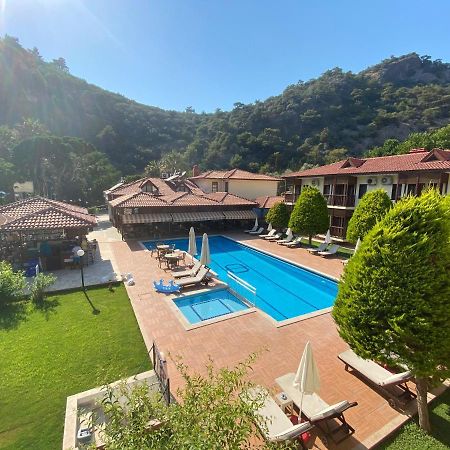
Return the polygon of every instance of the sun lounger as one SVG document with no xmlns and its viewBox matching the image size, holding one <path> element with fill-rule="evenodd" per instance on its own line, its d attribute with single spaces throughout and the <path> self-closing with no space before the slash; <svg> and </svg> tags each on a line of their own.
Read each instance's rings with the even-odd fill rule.
<svg viewBox="0 0 450 450">
<path fill-rule="evenodd" d="M 272 236 L 268 236 L 263 239 L 270 241 L 275 241 L 281 238 L 283 234 L 282 233 L 278 233 Z"/>
<path fill-rule="evenodd" d="M 268 233 L 266 234 L 260 234 L 259 236 L 260 238 L 264 238 L 274 236 L 277 232 L 277 230 L 273 229 Z"/>
<path fill-rule="evenodd" d="M 322 257 L 328 257 L 336 254 L 340 247 L 338 246 L 340 245 L 333 244 L 329 249 L 324 251 L 320 251 L 315 254 L 317 254 Z"/>
<path fill-rule="evenodd" d="M 302 238 L 303 237 L 299 236 L 295 238 L 290 242 L 288 243 L 281 243 L 281 245 L 283 245 L 287 247 L 292 248 L 299 247 L 301 244 Z"/>
<path fill-rule="evenodd" d="M 196 276 L 194 277 L 190 277 L 182 278 L 177 281 L 177 285 L 182 288 L 189 285 L 198 285 L 204 282 L 208 282 L 208 276 L 210 269 L 204 266 L 198 271 L 198 272 Z"/>
<path fill-rule="evenodd" d="M 258 230 L 258 226 L 257 225 L 252 228 L 253 229 L 248 230 L 244 230 L 244 233 L 252 233 Z"/>
<path fill-rule="evenodd" d="M 323 251 L 325 251 L 329 244 L 323 242 L 323 243 L 320 244 L 319 247 L 315 248 L 307 248 L 307 250 L 308 252 L 313 254 L 316 253 Z"/>
<path fill-rule="evenodd" d="M 349 371 L 349 367 L 363 378 L 368 381 L 378 390 L 387 397 L 390 405 L 394 408 L 404 407 L 409 401 L 416 397 L 416 394 L 411 391 L 406 382 L 413 379 L 413 377 L 410 371 L 394 374 L 372 361 L 363 359 L 356 354 L 350 349 L 337 356 L 345 365 L 345 370 Z"/>
<path fill-rule="evenodd" d="M 294 236 L 292 234 L 286 237 L 287 238 L 277 240 L 276 243 L 282 245 L 287 244 L 293 241 L 294 240 Z"/>
<path fill-rule="evenodd" d="M 263 231 L 264 229 L 265 228 L 261 227 L 257 230 L 253 232 L 251 230 L 248 234 L 256 235 L 260 235 Z"/>
<path fill-rule="evenodd" d="M 171 273 L 174 278 L 191 277 L 192 277 L 196 276 L 202 266 L 199 261 L 196 261 L 191 269 L 184 270 L 180 271 L 172 271 Z"/>
<path fill-rule="evenodd" d="M 293 386 L 293 382 L 295 377 L 295 373 L 289 373 L 275 380 L 280 387 L 292 400 L 295 405 L 300 408 L 303 415 L 308 419 L 311 424 L 318 426 L 327 438 L 331 438 L 336 443 L 340 443 L 351 435 L 356 431 L 347 422 L 344 416 L 344 412 L 352 407 L 357 406 L 357 402 L 342 401 L 331 406 L 322 399 L 318 394 L 314 393 L 310 395 L 302 395 L 298 389 Z"/>
<path fill-rule="evenodd" d="M 267 440 L 271 442 L 278 442 L 291 440 L 312 429 L 313 425 L 308 422 L 305 422 L 294 425 L 272 398 L 264 388 L 260 387 L 256 387 L 249 392 L 249 396 L 255 399 L 261 395 L 266 395 L 264 403 L 256 412 L 260 417 L 259 423 L 257 424 Z"/>
</svg>

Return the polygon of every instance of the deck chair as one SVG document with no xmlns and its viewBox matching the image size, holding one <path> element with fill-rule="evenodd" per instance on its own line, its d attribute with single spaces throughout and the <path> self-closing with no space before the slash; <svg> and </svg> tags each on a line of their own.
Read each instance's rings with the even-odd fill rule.
<svg viewBox="0 0 450 450">
<path fill-rule="evenodd" d="M 325 251 L 329 244 L 328 244 L 324 242 L 320 244 L 319 247 L 315 248 L 307 248 L 306 250 L 310 253 L 315 254 L 313 253 L 317 253 L 321 251 Z"/>
<path fill-rule="evenodd" d="M 196 276 L 192 277 L 188 277 L 182 278 L 177 281 L 177 285 L 181 287 L 182 288 L 186 286 L 193 285 L 198 285 L 202 283 L 207 283 L 209 278 L 208 277 L 208 276 L 210 269 L 204 266 L 203 266 L 198 272 Z"/>
<path fill-rule="evenodd" d="M 296 236 L 291 242 L 287 243 L 281 243 L 281 245 L 283 245 L 287 247 L 292 248 L 298 247 L 300 246 L 302 242 L 302 237 L 300 236 Z"/>
<path fill-rule="evenodd" d="M 385 369 L 373 361 L 363 359 L 356 354 L 350 349 L 337 356 L 345 365 L 345 370 L 348 371 L 351 369 L 373 385 L 378 391 L 386 397 L 391 407 L 396 408 L 403 408 L 411 400 L 418 397 L 408 388 L 407 381 L 412 380 L 413 377 L 410 371 L 394 374 Z"/>
<path fill-rule="evenodd" d="M 330 438 L 334 443 L 338 444 L 350 436 L 355 432 L 354 428 L 349 425 L 344 416 L 344 412 L 352 407 L 357 406 L 357 402 L 342 401 L 331 406 L 327 403 L 316 393 L 309 395 L 302 395 L 299 390 L 293 386 L 295 375 L 294 373 L 289 373 L 276 379 L 276 382 L 285 393 L 292 399 L 294 404 L 299 408 L 301 407 L 301 413 L 308 419 L 311 424 L 318 426 L 325 436 L 326 439 Z"/>
<path fill-rule="evenodd" d="M 256 235 L 260 235 L 264 230 L 263 226 L 262 228 L 261 226 L 259 229 L 253 232 L 254 231 L 251 231 L 247 234 Z"/>
<path fill-rule="evenodd" d="M 277 232 L 277 230 L 273 229 L 268 233 L 264 234 L 260 234 L 259 236 L 260 238 L 264 238 L 274 236 Z"/>
<path fill-rule="evenodd" d="M 336 254 L 340 247 L 338 246 L 340 245 L 333 244 L 329 249 L 324 251 L 320 251 L 315 254 L 317 254 L 322 257 L 328 257 Z"/>
<path fill-rule="evenodd" d="M 258 230 L 258 226 L 257 225 L 252 228 L 253 229 L 248 230 L 244 230 L 244 233 L 250 233 L 254 232 Z"/>
<path fill-rule="evenodd" d="M 199 271 L 202 266 L 199 261 L 196 261 L 191 269 L 184 270 L 180 271 L 172 271 L 171 273 L 174 278 L 193 277 L 195 277 Z"/>
<path fill-rule="evenodd" d="M 277 241 L 277 240 L 282 238 L 283 233 L 280 232 L 272 236 L 268 236 L 264 238 L 265 240 L 272 241 Z"/>
<path fill-rule="evenodd" d="M 276 240 L 277 244 L 284 245 L 289 243 L 293 241 L 294 239 L 294 235 L 292 234 L 289 235 L 285 237 L 287 238 Z"/>
<path fill-rule="evenodd" d="M 267 441 L 274 442 L 280 442 L 295 439 L 304 433 L 312 429 L 313 425 L 309 422 L 304 422 L 294 425 L 263 387 L 257 386 L 248 392 L 249 397 L 255 399 L 259 396 L 263 395 L 266 396 L 264 403 L 256 412 L 259 417 L 257 424 Z"/>
</svg>

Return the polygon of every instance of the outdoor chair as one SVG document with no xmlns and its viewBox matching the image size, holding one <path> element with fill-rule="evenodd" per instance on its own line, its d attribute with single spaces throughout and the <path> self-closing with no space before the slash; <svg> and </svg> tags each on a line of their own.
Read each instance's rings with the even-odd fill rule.
<svg viewBox="0 0 450 450">
<path fill-rule="evenodd" d="M 390 372 L 373 361 L 363 359 L 356 354 L 350 349 L 337 356 L 345 365 L 345 370 L 348 372 L 350 368 L 357 373 L 363 378 L 368 381 L 387 398 L 391 407 L 396 408 L 402 408 L 411 400 L 417 397 L 409 388 L 407 382 L 414 379 L 410 371 L 394 374 Z"/>
<path fill-rule="evenodd" d="M 259 235 L 265 230 L 263 229 L 265 228 L 261 227 L 256 231 L 252 232 L 251 230 L 248 234 L 255 235 Z"/>
<path fill-rule="evenodd" d="M 248 230 L 244 230 L 244 233 L 252 233 L 258 230 L 258 226 L 257 225 L 252 228 L 253 229 Z"/>
<path fill-rule="evenodd" d="M 266 389 L 260 386 L 258 386 L 248 391 L 248 396 L 252 399 L 257 399 L 262 395 L 266 397 L 264 403 L 256 412 L 259 417 L 257 424 L 267 441 L 274 442 L 279 442 L 291 440 L 298 438 L 303 434 L 311 430 L 314 426 L 309 422 L 304 422 L 294 425 L 292 423 L 283 411 L 269 395 Z M 300 440 L 302 447 L 304 448 L 303 442 Z"/>
<path fill-rule="evenodd" d="M 320 251 L 315 254 L 317 254 L 322 257 L 327 257 L 335 255 L 338 251 L 340 247 L 338 246 L 340 245 L 333 244 L 329 249 L 324 251 Z"/>
<path fill-rule="evenodd" d="M 191 285 L 200 285 L 201 283 L 205 283 L 207 284 L 209 280 L 209 273 L 210 269 L 205 266 L 203 266 L 198 272 L 196 276 L 192 277 L 188 277 L 182 278 L 177 281 L 177 285 L 181 287 L 182 288 Z"/>
<path fill-rule="evenodd" d="M 191 277 L 195 277 L 199 271 L 202 266 L 199 261 L 196 261 L 191 269 L 184 270 L 180 271 L 171 272 L 172 276 L 175 278 Z"/>
<path fill-rule="evenodd" d="M 287 238 L 276 240 L 277 244 L 284 245 L 289 243 L 293 241 L 294 240 L 294 236 L 291 234 L 286 237 Z"/>
<path fill-rule="evenodd" d="M 342 401 L 331 406 L 327 403 L 316 393 L 308 395 L 303 395 L 293 384 L 295 377 L 295 373 L 289 373 L 276 379 L 277 383 L 284 392 L 290 397 L 297 408 L 301 409 L 301 413 L 308 419 L 311 424 L 318 426 L 325 436 L 325 439 L 331 438 L 334 443 L 338 444 L 350 436 L 355 432 L 354 428 L 349 425 L 344 416 L 344 412 L 352 407 L 357 406 L 357 402 Z M 328 443 L 324 442 L 325 446 Z"/>
<path fill-rule="evenodd" d="M 313 254 L 316 253 L 326 250 L 329 244 L 324 242 L 320 244 L 319 247 L 315 248 L 308 248 L 306 249 L 308 252 Z"/>
<path fill-rule="evenodd" d="M 281 233 L 273 234 L 275 235 L 265 237 L 264 239 L 270 241 L 276 241 L 281 238 L 282 238 L 283 233 L 279 232 Z"/>
<path fill-rule="evenodd" d="M 264 238 L 274 236 L 277 232 L 277 230 L 273 229 L 268 233 L 264 234 L 260 234 L 259 236 L 260 238 Z"/>
<path fill-rule="evenodd" d="M 300 247 L 298 246 L 300 246 L 302 242 L 302 237 L 300 236 L 296 236 L 291 242 L 285 243 L 281 243 L 279 244 L 290 248 Z"/>
</svg>

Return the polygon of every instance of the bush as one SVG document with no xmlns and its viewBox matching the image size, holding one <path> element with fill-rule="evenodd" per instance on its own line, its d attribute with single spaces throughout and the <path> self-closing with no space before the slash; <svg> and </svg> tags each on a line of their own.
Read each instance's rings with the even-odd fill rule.
<svg viewBox="0 0 450 450">
<path fill-rule="evenodd" d="M 292 212 L 289 222 L 289 226 L 292 230 L 295 233 L 308 236 L 310 245 L 313 236 L 319 233 L 325 233 L 329 227 L 329 221 L 327 203 L 325 199 L 318 189 L 311 187 L 305 187 L 302 190 Z"/>
<path fill-rule="evenodd" d="M 23 271 L 18 272 L 14 272 L 12 267 L 9 263 L 5 261 L 0 261 L 0 304 L 10 302 L 8 301 L 16 300 L 22 296 L 26 283 Z"/>
<path fill-rule="evenodd" d="M 346 238 L 349 242 L 356 243 L 359 237 L 362 240 L 373 227 L 387 212 L 392 207 L 392 203 L 387 193 L 383 189 L 379 189 L 366 193 L 359 202 L 349 222 L 347 230 Z"/>
<path fill-rule="evenodd" d="M 41 305 L 44 301 L 45 297 L 45 289 L 55 283 L 56 278 L 53 274 L 49 274 L 39 273 L 34 279 L 30 287 L 30 297 L 33 303 L 37 305 Z"/>
<path fill-rule="evenodd" d="M 358 355 L 392 365 L 405 364 L 415 376 L 418 394 L 419 418 L 422 427 L 428 429 L 426 394 L 428 378 L 440 379 L 450 376 L 450 197 L 443 198 L 434 190 L 428 190 L 419 197 L 406 197 L 396 204 L 367 234 L 358 251 L 349 261 L 344 270 L 332 315 L 338 326 L 340 335 Z"/>
<path fill-rule="evenodd" d="M 275 229 L 282 229 L 287 227 L 289 222 L 290 215 L 286 205 L 284 202 L 278 202 L 273 205 L 268 212 L 265 219 L 267 223 L 271 223 Z"/>
</svg>

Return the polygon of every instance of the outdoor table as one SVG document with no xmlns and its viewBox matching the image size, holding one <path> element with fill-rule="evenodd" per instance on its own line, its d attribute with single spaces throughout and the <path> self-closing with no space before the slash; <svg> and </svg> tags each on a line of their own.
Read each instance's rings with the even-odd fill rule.
<svg viewBox="0 0 450 450">
<path fill-rule="evenodd" d="M 182 258 L 182 254 L 180 253 L 167 253 L 169 254 L 165 254 L 164 257 L 167 263 L 167 265 L 173 267 L 173 266 L 177 266 L 179 262 Z"/>
<path fill-rule="evenodd" d="M 170 248 L 171 247 L 167 244 L 159 244 L 161 245 L 157 245 L 157 249 L 160 250 L 166 250 Z"/>
</svg>

